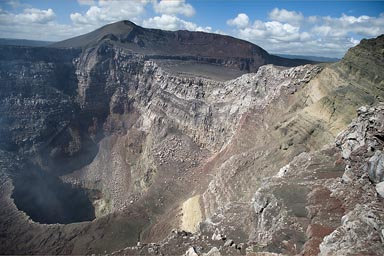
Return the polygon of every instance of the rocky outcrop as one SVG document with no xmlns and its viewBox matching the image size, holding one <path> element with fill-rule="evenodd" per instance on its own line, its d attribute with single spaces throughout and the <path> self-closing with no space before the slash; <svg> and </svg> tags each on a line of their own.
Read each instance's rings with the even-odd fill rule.
<svg viewBox="0 0 384 256">
<path fill-rule="evenodd" d="M 1 147 L 11 150 L 34 150 L 39 150 L 45 143 L 53 138 L 69 125 L 71 117 L 75 109 L 71 103 L 70 95 L 74 95 L 77 81 L 74 75 L 75 68 L 72 63 L 72 59 L 80 51 L 68 50 L 49 50 L 45 51 L 39 48 L 33 49 L 25 47 L 20 47 L 2 46 L 0 67 L 0 77 L 2 88 L 0 97 L 1 101 L 0 110 L 2 114 L 1 118 L 0 143 Z"/>
<path fill-rule="evenodd" d="M 384 106 L 380 105 L 376 107 L 362 107 L 358 109 L 359 114 L 358 118 L 348 127 L 348 129 L 339 135 L 336 141 L 337 145 L 341 148 L 343 156 L 347 165 L 342 180 L 329 187 L 333 196 L 344 200 L 347 211 L 341 220 L 341 226 L 324 238 L 320 246 L 321 255 L 348 255 L 352 253 L 380 255 L 384 253 L 383 246 L 384 237 L 383 234 L 384 224 L 383 220 L 384 212 L 380 190 L 377 185 L 381 183 L 382 171 L 380 164 L 383 147 L 383 137 Z"/>
<path fill-rule="evenodd" d="M 345 128 L 352 120 L 355 116 L 355 110 L 360 107 L 366 105 L 373 105 L 383 101 L 384 95 L 382 74 L 383 58 L 382 53 L 384 37 L 380 35 L 377 39 L 362 40 L 361 44 L 348 50 L 343 59 L 339 62 L 326 67 L 324 71 L 311 82 L 307 92 L 309 97 L 302 97 L 307 102 L 312 103 L 303 110 L 310 115 L 320 117 L 327 123 L 328 128 L 335 136 Z"/>
<path fill-rule="evenodd" d="M 380 186 L 381 169 L 380 164 L 383 145 L 382 139 L 383 127 L 383 106 L 379 105 L 375 107 L 362 107 L 358 109 L 358 118 L 343 132 L 336 138 L 336 143 L 325 146 L 322 150 L 311 153 L 303 153 L 294 158 L 289 164 L 281 168 L 275 176 L 264 179 L 262 184 L 255 194 L 249 206 L 228 202 L 225 207 L 204 224 L 203 229 L 211 233 L 217 228 L 221 229 L 221 234 L 239 234 L 230 228 L 242 226 L 245 231 L 247 225 L 252 225 L 249 238 L 243 238 L 251 247 L 253 251 L 266 251 L 286 254 L 321 255 L 342 255 L 359 254 L 382 255 L 383 239 L 381 231 L 383 227 L 382 218 L 383 210 Z"/>
<path fill-rule="evenodd" d="M 75 102 L 77 83 L 73 58 L 79 54 L 78 50 L 65 50 L 8 46 L 3 46 L 0 51 L 1 57 L 0 63 L 1 67 L 0 79 L 2 84 L 0 110 L 1 114 L 0 147 L 5 150 L 27 154 L 33 158 L 38 151 L 43 156 L 35 160 L 43 167 L 54 169 L 59 174 L 66 171 L 71 170 L 88 163 L 97 151 L 96 146 L 82 130 L 76 117 L 80 111 Z"/>
<path fill-rule="evenodd" d="M 360 43 L 358 47 L 354 47 L 349 50 L 343 58 L 340 63 L 340 68 L 344 71 L 344 75 L 349 76 L 355 81 L 361 84 L 366 83 L 374 84 L 377 93 L 382 94 L 384 77 L 381 71 L 381 66 L 384 60 L 382 52 L 384 45 L 384 34 L 374 39 L 363 39 Z"/>
</svg>

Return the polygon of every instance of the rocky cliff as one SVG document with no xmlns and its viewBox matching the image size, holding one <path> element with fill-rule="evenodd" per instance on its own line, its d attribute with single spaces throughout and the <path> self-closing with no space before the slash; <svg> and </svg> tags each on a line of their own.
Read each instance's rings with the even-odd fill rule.
<svg viewBox="0 0 384 256">
<path fill-rule="evenodd" d="M 381 74 L 383 70 L 382 51 L 383 37 L 367 40 L 349 51 L 340 63 L 329 65 L 307 65 L 292 67 L 300 63 L 274 57 L 255 45 L 225 36 L 184 31 L 172 32 L 145 29 L 126 21 L 109 25 L 89 34 L 61 42 L 47 48 L 4 46 L 0 48 L 0 77 L 2 89 L 0 93 L 0 129 L 1 203 L 4 207 L 0 210 L 1 252 L 8 254 L 74 254 L 97 253 L 162 254 L 206 253 L 214 247 L 212 252 L 225 254 L 269 252 L 289 254 L 316 254 L 380 253 L 381 240 L 380 199 L 382 176 L 380 167 L 382 108 L 379 104 L 384 95 Z M 340 218 L 349 213 L 356 234 L 370 233 L 375 228 L 372 239 L 361 239 L 353 247 L 355 236 L 346 231 Z M 359 121 L 336 139 L 338 147 L 332 144 L 338 133 L 345 129 L 356 115 L 356 110 L 361 105 L 378 106 L 360 110 Z M 357 207 L 362 207 L 375 216 L 369 227 L 363 226 L 365 215 Z M 363 176 L 366 167 L 357 166 L 357 162 L 369 164 L 369 174 Z M 365 123 L 355 133 L 355 140 L 349 134 L 358 124 Z M 363 146 L 368 145 L 373 153 L 364 153 Z M 344 245 L 336 234 L 343 234 Z M 367 178 L 378 184 L 375 189 Z M 373 67 L 368 73 L 364 71 L 368 65 Z M 368 193 L 357 194 L 363 187 Z M 357 181 L 361 174 L 365 182 Z"/>
</svg>

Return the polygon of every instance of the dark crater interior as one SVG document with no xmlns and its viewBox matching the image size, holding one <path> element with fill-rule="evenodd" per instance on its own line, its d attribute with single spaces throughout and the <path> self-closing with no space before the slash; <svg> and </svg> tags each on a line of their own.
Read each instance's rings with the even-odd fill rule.
<svg viewBox="0 0 384 256">
<path fill-rule="evenodd" d="M 67 224 L 76 222 L 89 221 L 95 219 L 94 208 L 87 195 L 87 191 L 62 182 L 61 180 L 42 171 L 33 171 L 29 170 L 21 175 L 17 175 L 13 177 L 13 182 L 14 188 L 12 196 L 18 209 L 25 212 L 33 221 L 46 224 L 55 224 L 53 223 Z"/>
</svg>

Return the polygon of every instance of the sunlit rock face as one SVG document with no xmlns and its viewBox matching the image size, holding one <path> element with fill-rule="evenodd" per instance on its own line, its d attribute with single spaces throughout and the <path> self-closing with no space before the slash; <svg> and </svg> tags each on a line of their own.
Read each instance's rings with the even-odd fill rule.
<svg viewBox="0 0 384 256">
<path fill-rule="evenodd" d="M 378 102 L 382 101 L 384 94 L 381 76 L 383 69 L 383 37 L 365 41 L 349 51 L 340 63 L 316 65 L 272 56 L 256 45 L 230 37 L 198 32 L 149 30 L 126 21 L 106 26 L 91 33 L 42 48 L 4 46 L 0 47 L 0 173 L 1 207 L 0 212 L 1 252 L 8 254 L 67 254 L 108 253 L 181 255 L 187 252 L 210 255 L 259 252 L 311 255 L 321 253 L 325 255 L 371 253 L 380 255 L 382 206 L 378 203 L 383 190 L 382 107 Z M 352 126 L 346 127 L 356 116 L 356 109 L 364 105 Z M 346 231 L 350 227 L 361 239 L 354 241 L 356 236 Z M 364 226 L 369 214 L 375 220 Z M 371 239 L 361 237 L 372 231 Z M 339 233 L 349 246 L 343 246 Z"/>
</svg>

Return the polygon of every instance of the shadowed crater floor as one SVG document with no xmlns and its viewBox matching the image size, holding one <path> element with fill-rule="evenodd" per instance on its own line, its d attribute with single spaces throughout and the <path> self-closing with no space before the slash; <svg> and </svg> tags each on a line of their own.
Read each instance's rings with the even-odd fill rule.
<svg viewBox="0 0 384 256">
<path fill-rule="evenodd" d="M 86 221 L 90 221 L 95 218 L 94 207 L 89 199 L 85 190 L 63 183 L 60 179 L 48 175 L 41 171 L 30 171 L 21 175 L 17 175 L 14 180 L 14 188 L 12 196 L 18 209 L 25 212 L 33 221 L 46 224 L 58 223 L 63 224 Z"/>
</svg>

